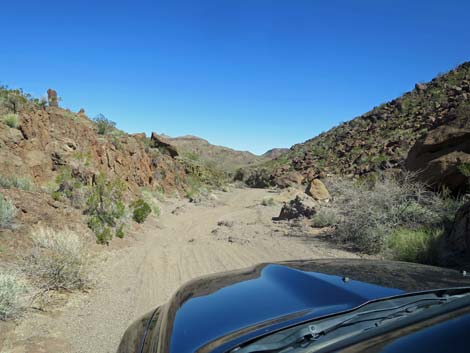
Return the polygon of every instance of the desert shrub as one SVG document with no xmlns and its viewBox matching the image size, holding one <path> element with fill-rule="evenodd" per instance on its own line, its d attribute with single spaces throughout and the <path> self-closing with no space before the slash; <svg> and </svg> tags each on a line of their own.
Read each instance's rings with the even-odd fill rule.
<svg viewBox="0 0 470 353">
<path fill-rule="evenodd" d="M 13 113 L 9 113 L 2 116 L 2 120 L 5 124 L 11 128 L 18 128 L 19 124 L 19 121 L 18 114 Z"/>
<path fill-rule="evenodd" d="M 0 228 L 3 228 L 9 225 L 16 214 L 16 209 L 12 202 L 1 194 L 0 195 Z"/>
<path fill-rule="evenodd" d="M 392 233 L 386 242 L 387 248 L 393 259 L 401 261 L 414 262 L 430 264 L 436 264 L 438 260 L 438 256 L 440 248 L 440 241 L 444 233 L 444 229 L 428 229 L 424 228 L 418 229 L 412 229 L 400 228 Z"/>
<path fill-rule="evenodd" d="M 274 199 L 272 198 L 266 198 L 261 201 L 261 205 L 266 206 L 274 206 L 276 203 Z"/>
<path fill-rule="evenodd" d="M 142 199 L 139 199 L 131 204 L 131 206 L 133 210 L 133 219 L 138 223 L 143 223 L 150 214 L 152 210 L 150 206 L 147 202 Z"/>
<path fill-rule="evenodd" d="M 160 202 L 164 201 L 164 195 L 162 191 L 160 190 L 148 191 L 150 190 L 143 190 L 141 191 L 142 199 L 147 203 L 148 203 L 151 208 L 152 212 L 153 213 L 158 216 L 160 215 L 160 207 L 158 206 L 158 202 Z"/>
<path fill-rule="evenodd" d="M 120 180 L 110 181 L 106 180 L 105 174 L 100 174 L 95 180 L 94 184 L 90 190 L 90 194 L 86 202 L 86 208 L 85 213 L 90 216 L 88 223 L 89 228 L 95 233 L 98 243 L 108 244 L 112 237 L 112 228 L 119 227 L 118 220 L 125 215 L 125 206 L 123 200 L 124 185 Z"/>
<path fill-rule="evenodd" d="M 331 226 L 335 225 L 337 222 L 337 217 L 338 217 L 334 209 L 326 207 L 323 207 L 319 209 L 315 215 L 312 220 L 313 222 L 313 226 L 319 228 Z"/>
<path fill-rule="evenodd" d="M 33 246 L 30 254 L 26 257 L 25 266 L 25 270 L 35 281 L 38 286 L 46 290 L 54 290 L 65 289 L 69 290 L 82 289 L 89 285 L 88 268 L 89 259 L 87 249 L 83 240 L 74 232 L 70 230 L 57 231 L 50 228 L 38 228 L 33 231 L 32 238 Z"/>
<path fill-rule="evenodd" d="M 0 175 L 0 187 L 1 187 L 8 189 L 13 188 L 21 189 L 27 191 L 31 191 L 33 188 L 31 183 L 29 179 L 13 176 L 8 176 Z"/>
<path fill-rule="evenodd" d="M 23 307 L 22 304 L 22 298 L 26 291 L 26 287 L 22 280 L 14 273 L 9 273 L 1 269 L 0 276 L 0 320 L 14 319 L 20 314 Z"/>
<path fill-rule="evenodd" d="M 99 134 L 103 135 L 108 134 L 115 130 L 116 128 L 116 123 L 106 118 L 103 114 L 98 114 L 93 120 L 97 128 Z"/>
<path fill-rule="evenodd" d="M 368 253 L 379 253 L 385 249 L 387 239 L 396 229 L 403 228 L 410 229 L 433 228 L 445 226 L 453 216 L 462 202 L 451 198 L 444 194 L 438 194 L 428 190 L 411 176 L 391 177 L 381 175 L 374 180 L 360 181 L 355 181 L 347 179 L 331 179 L 327 181 L 327 185 L 334 198 L 332 202 L 320 208 L 319 213 L 328 212 L 324 209 L 329 207 L 331 214 L 335 215 L 330 221 L 336 228 L 334 232 L 338 240 L 354 244 L 361 251 Z"/>
</svg>

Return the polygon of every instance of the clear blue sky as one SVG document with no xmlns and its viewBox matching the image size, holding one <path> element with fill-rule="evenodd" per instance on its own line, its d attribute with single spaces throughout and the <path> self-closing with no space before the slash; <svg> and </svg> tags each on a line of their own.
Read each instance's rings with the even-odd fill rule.
<svg viewBox="0 0 470 353">
<path fill-rule="evenodd" d="M 215 143 L 260 154 L 271 147 L 290 147 L 411 89 L 416 82 L 428 80 L 470 58 L 469 0 L 394 0 L 270 0 L 64 1 L 27 1 L 4 1 L 0 8 L 0 82 L 41 97 L 49 87 L 55 88 L 63 99 L 62 105 L 76 111 L 83 106 L 91 118 L 100 112 L 117 123 L 119 128 L 129 132 L 154 131 L 171 135 L 195 134 Z"/>
</svg>

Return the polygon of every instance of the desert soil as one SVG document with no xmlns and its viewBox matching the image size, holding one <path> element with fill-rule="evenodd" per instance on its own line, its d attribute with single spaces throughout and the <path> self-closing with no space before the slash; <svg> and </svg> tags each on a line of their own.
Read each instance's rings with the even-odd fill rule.
<svg viewBox="0 0 470 353">
<path fill-rule="evenodd" d="M 172 294 L 183 283 L 198 276 L 245 267 L 262 262 L 309 258 L 356 257 L 353 253 L 334 248 L 322 239 L 318 231 L 295 227 L 282 222 L 273 222 L 272 217 L 278 215 L 283 201 L 292 196 L 261 189 L 236 189 L 230 192 L 214 194 L 213 199 L 197 204 L 191 204 L 186 201 L 176 200 L 164 202 L 160 218 L 148 220 L 131 238 L 136 239 L 123 249 L 110 250 L 106 260 L 99 264 L 100 272 L 96 275 L 97 285 L 89 293 L 73 294 L 64 307 L 46 312 L 28 312 L 25 318 L 18 323 L 5 326 L 8 330 L 1 352 L 10 353 L 42 352 L 105 353 L 115 352 L 123 333 L 131 322 L 168 300 Z M 262 199 L 276 199 L 276 204 L 268 206 L 261 205 Z"/>
</svg>

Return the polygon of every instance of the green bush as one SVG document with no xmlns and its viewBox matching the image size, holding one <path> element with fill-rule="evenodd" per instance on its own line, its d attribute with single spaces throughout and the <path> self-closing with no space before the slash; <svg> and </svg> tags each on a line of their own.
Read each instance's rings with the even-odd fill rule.
<svg viewBox="0 0 470 353">
<path fill-rule="evenodd" d="M 118 220 L 125 215 L 125 206 L 123 200 L 124 185 L 120 180 L 110 181 L 106 180 L 106 176 L 104 174 L 100 174 L 95 180 L 94 184 L 90 190 L 90 194 L 86 202 L 86 208 L 85 213 L 89 215 L 90 217 L 88 224 L 89 228 L 95 233 L 98 243 L 105 244 L 109 243 L 112 237 L 112 233 L 111 228 L 119 227 Z"/>
<path fill-rule="evenodd" d="M 20 314 L 22 307 L 22 296 L 26 291 L 26 287 L 18 276 L 13 273 L 7 273 L 2 270 L 0 272 L 0 320 L 14 319 Z"/>
<path fill-rule="evenodd" d="M 438 260 L 440 241 L 444 233 L 443 229 L 434 229 L 432 230 L 423 228 L 419 229 L 410 229 L 402 228 L 393 232 L 387 240 L 386 245 L 394 260 L 431 264 L 436 264 Z"/>
<path fill-rule="evenodd" d="M 33 188 L 31 183 L 29 179 L 13 176 L 6 176 L 0 175 L 0 187 L 7 188 L 5 189 L 15 188 L 27 191 L 31 191 Z"/>
<path fill-rule="evenodd" d="M 99 134 L 103 135 L 108 134 L 115 130 L 116 130 L 116 123 L 108 119 L 107 119 L 104 115 L 100 114 L 93 119 L 93 120 L 97 128 Z"/>
<path fill-rule="evenodd" d="M 2 120 L 5 124 L 11 128 L 18 128 L 19 124 L 19 121 L 18 114 L 12 113 L 7 114 L 3 115 Z"/>
<path fill-rule="evenodd" d="M 12 202 L 8 199 L 6 199 L 1 193 L 0 195 L 0 228 L 3 228 L 9 225 L 16 214 L 16 209 Z"/>
<path fill-rule="evenodd" d="M 130 206 L 133 208 L 133 219 L 138 223 L 143 223 L 150 214 L 152 210 L 149 204 L 142 199 L 140 199 L 136 201 Z"/>
</svg>

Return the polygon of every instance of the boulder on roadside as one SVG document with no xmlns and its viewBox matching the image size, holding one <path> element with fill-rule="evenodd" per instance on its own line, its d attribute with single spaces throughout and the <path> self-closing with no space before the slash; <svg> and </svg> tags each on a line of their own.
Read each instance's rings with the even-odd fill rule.
<svg viewBox="0 0 470 353">
<path fill-rule="evenodd" d="M 313 198 L 318 201 L 325 201 L 330 200 L 331 196 L 329 192 L 323 182 L 319 179 L 314 179 L 312 180 L 311 180 L 307 187 L 305 191 L 305 193 Z"/>
<path fill-rule="evenodd" d="M 296 198 L 284 204 L 281 210 L 280 214 L 277 218 L 277 220 L 288 220 L 302 218 L 306 218 L 311 219 L 316 213 L 314 202 L 309 200 L 306 198 L 301 198 L 300 196 L 296 196 Z"/>
<path fill-rule="evenodd" d="M 447 238 L 446 244 L 449 249 L 456 254 L 470 254 L 470 202 L 468 202 L 460 208 L 457 212 L 452 229 Z"/>
<path fill-rule="evenodd" d="M 468 110 L 454 120 L 447 124 L 430 131 L 425 137 L 417 141 L 408 154 L 405 165 L 408 170 L 417 173 L 419 179 L 423 182 L 436 189 L 447 188 L 455 193 L 463 191 L 468 187 L 468 177 L 463 173 L 462 168 L 465 164 L 470 164 L 470 110 Z"/>
<path fill-rule="evenodd" d="M 170 143 L 167 139 L 162 136 L 158 135 L 156 132 L 152 132 L 151 137 L 152 146 L 156 148 L 161 148 L 167 151 L 169 155 L 173 158 L 177 156 L 178 156 L 178 152 L 175 146 Z"/>
</svg>

